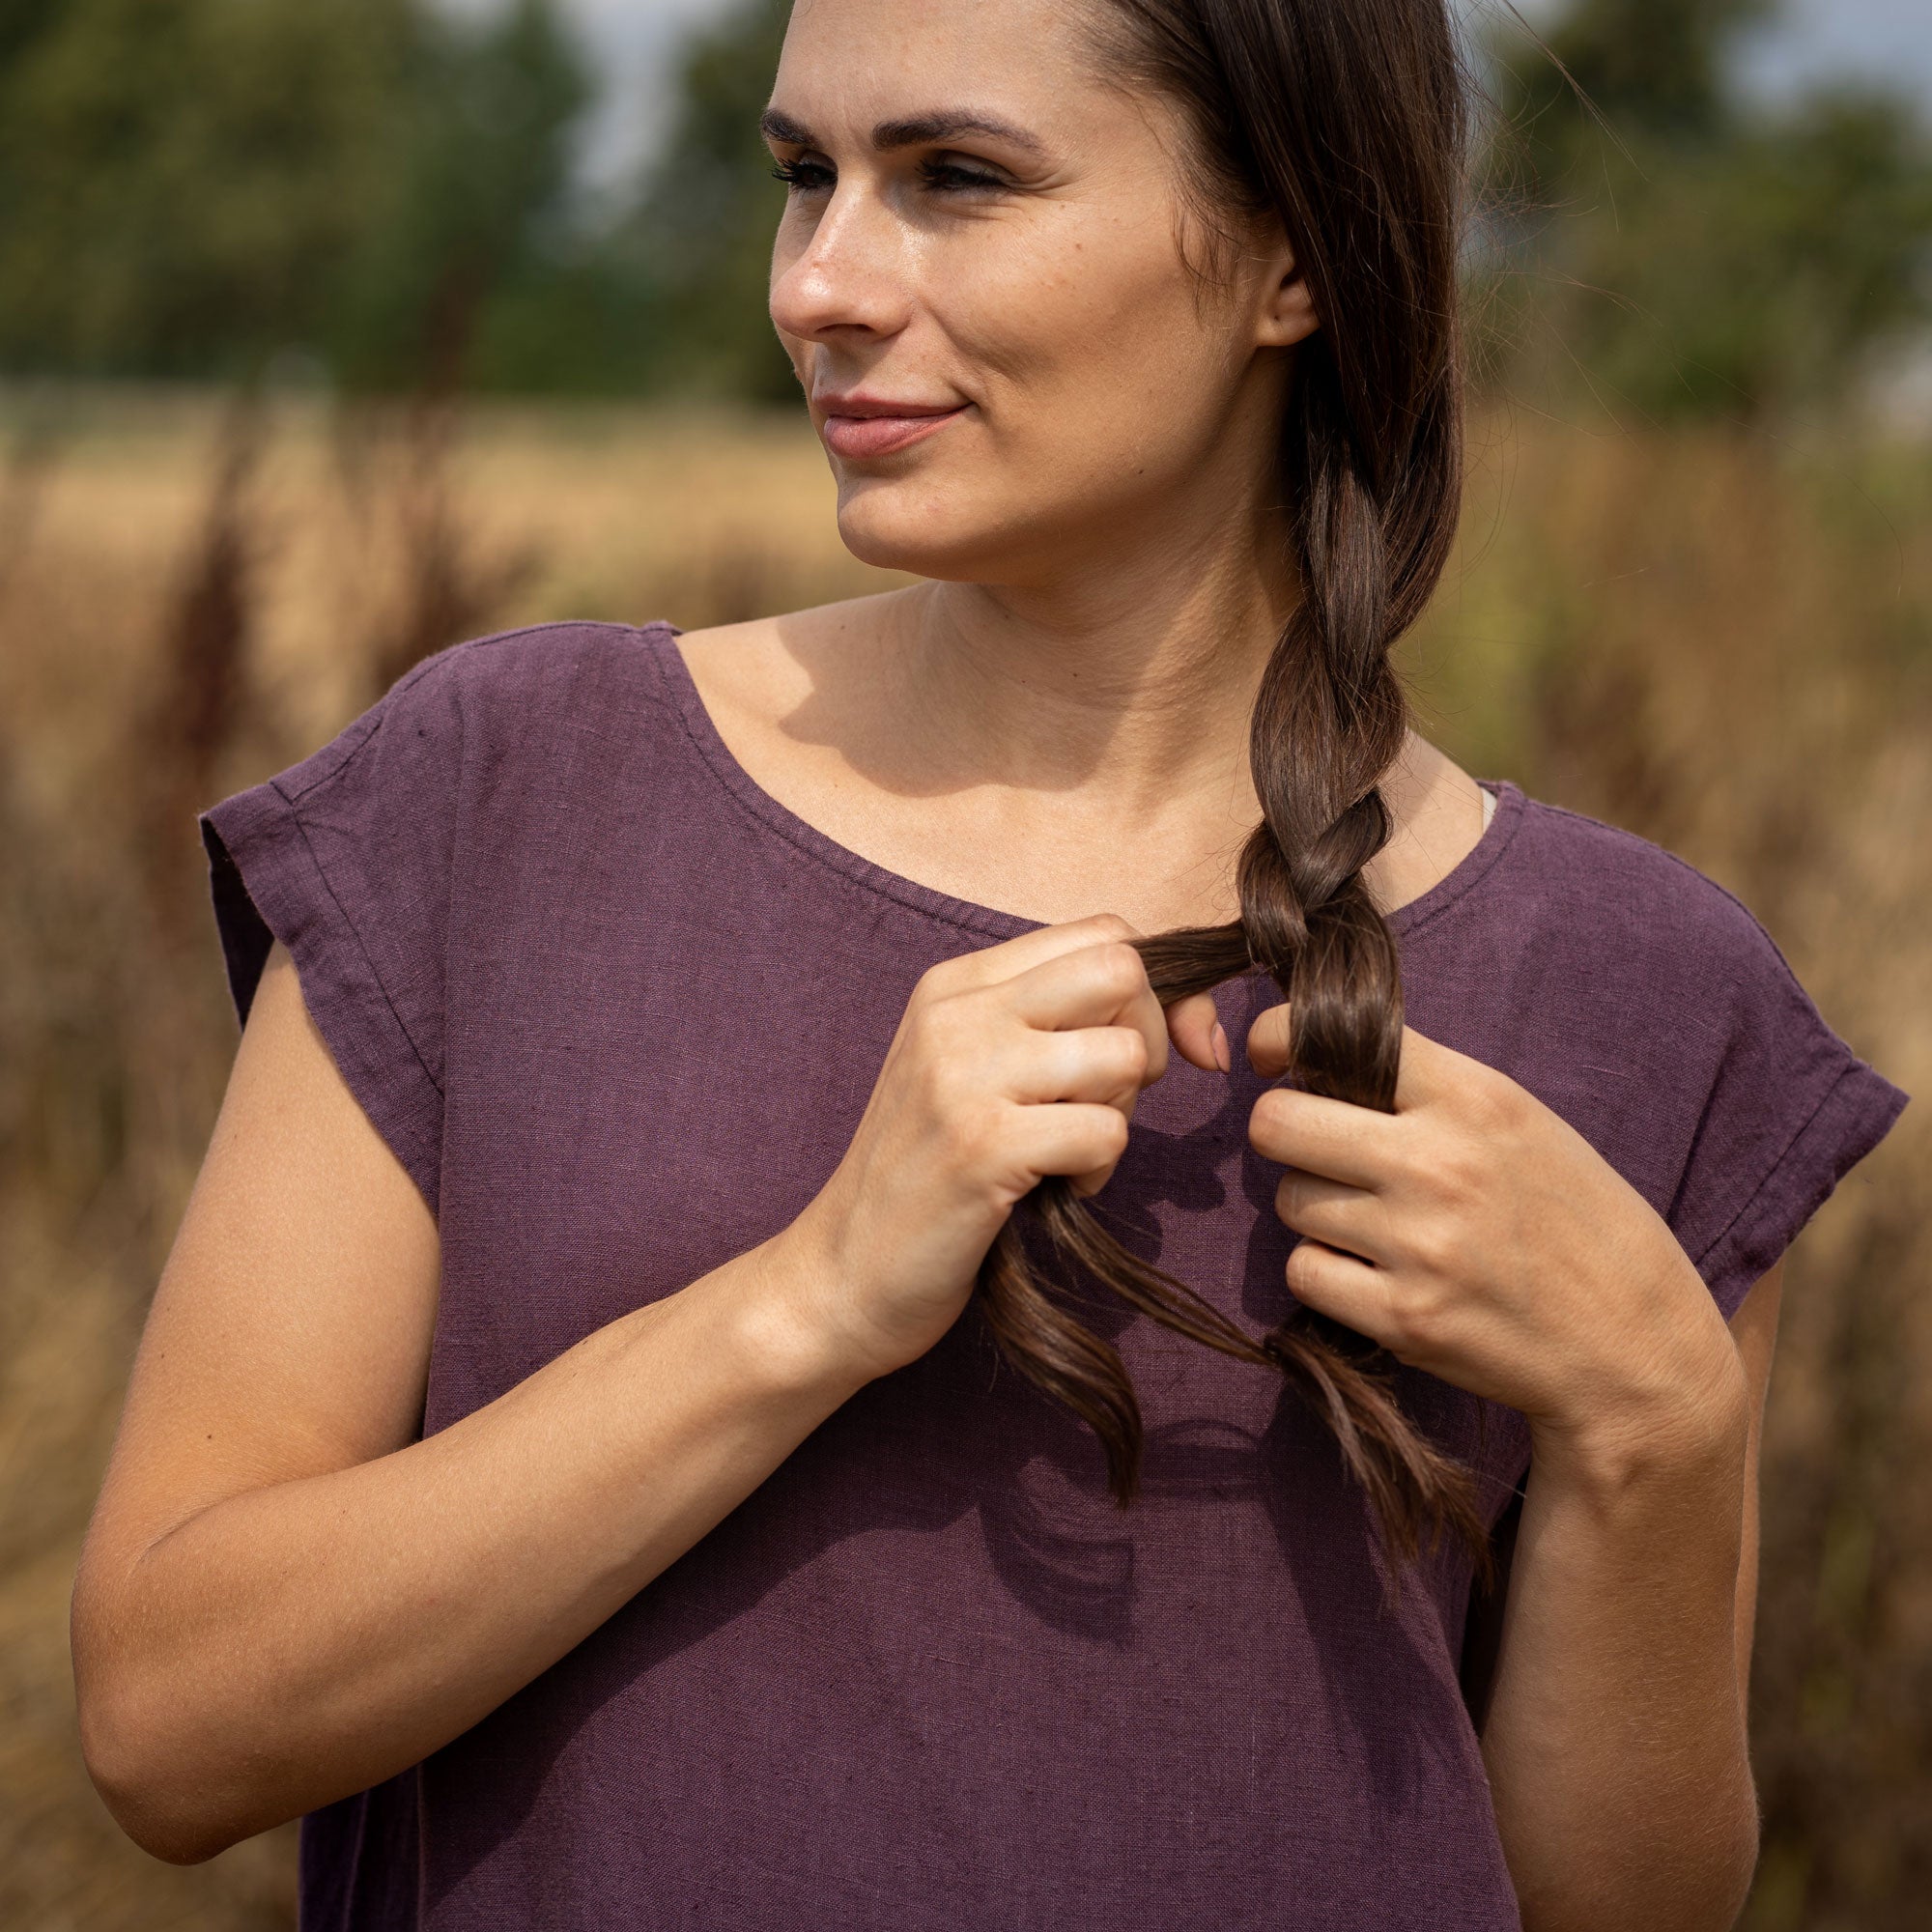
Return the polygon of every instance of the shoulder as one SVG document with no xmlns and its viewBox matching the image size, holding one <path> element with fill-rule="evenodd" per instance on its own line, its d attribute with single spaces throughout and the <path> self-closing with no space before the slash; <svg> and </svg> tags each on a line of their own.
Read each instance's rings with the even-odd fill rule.
<svg viewBox="0 0 1932 1932">
<path fill-rule="evenodd" d="M 396 681 L 378 707 L 415 719 L 452 712 L 476 724 L 514 724 L 523 729 L 554 713 L 567 714 L 586 701 L 618 696 L 631 703 L 650 703 L 660 696 L 654 646 L 668 642 L 675 630 L 666 619 L 639 626 L 603 620 L 568 619 L 538 623 L 466 639 L 428 656 Z"/>
<path fill-rule="evenodd" d="M 1568 808 L 1524 796 L 1521 821 L 1510 851 L 1513 901 L 1524 907 L 1523 935 L 1558 947 L 1581 968 L 1592 961 L 1624 969 L 1640 965 L 1653 985 L 1689 984 L 1708 1000 L 1722 989 L 1749 983 L 1772 993 L 1781 986 L 1804 998 L 1792 969 L 1767 928 L 1738 895 L 1668 848 L 1631 831 Z"/>
<path fill-rule="evenodd" d="M 470 638 L 433 652 L 401 674 L 381 696 L 326 745 L 274 778 L 272 784 L 292 804 L 301 804 L 375 765 L 411 771 L 428 781 L 479 760 L 505 777 L 511 761 L 552 752 L 561 738 L 646 721 L 662 707 L 663 692 L 656 648 L 668 646 L 673 628 L 662 620 L 642 627 L 599 620 L 557 620 Z"/>
<path fill-rule="evenodd" d="M 1665 1201 L 1707 1102 L 1728 1066 L 1774 1061 L 1787 1073 L 1827 1073 L 1843 1047 L 1825 1026 L 1770 932 L 1738 895 L 1662 845 L 1618 826 L 1535 798 L 1509 784 L 1492 831 L 1489 856 L 1469 890 L 1406 938 L 1405 986 L 1415 1027 L 1508 1073 L 1610 1152 L 1633 1179 L 1632 1160 L 1646 1173 L 1653 1201 Z"/>
</svg>

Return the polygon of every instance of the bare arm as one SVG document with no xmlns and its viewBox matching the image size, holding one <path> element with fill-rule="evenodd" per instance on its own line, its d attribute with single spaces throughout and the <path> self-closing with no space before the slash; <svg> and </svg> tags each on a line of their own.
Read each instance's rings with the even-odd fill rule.
<svg viewBox="0 0 1932 1932">
<path fill-rule="evenodd" d="M 1041 929 L 932 969 L 915 991 L 852 1144 L 826 1186 L 790 1228 L 700 1280 L 594 1332 L 502 1397 L 417 1441 L 438 1295 L 440 1243 L 429 1208 L 339 1077 L 278 946 L 258 989 L 206 1161 L 158 1288 L 74 1589 L 72 1641 L 83 1749 L 91 1773 L 124 1830 L 156 1856 L 186 1862 L 403 1771 L 469 1727 L 566 1653 L 726 1515 L 852 1392 L 927 1350 L 965 1309 L 980 1260 L 1015 1201 L 1048 1173 L 1096 1189 L 1122 1154 L 1134 1097 L 1165 1065 L 1168 1035 L 1123 922 L 1101 919 Z M 1205 999 L 1168 1016 L 1196 1064 L 1214 1065 Z"/>
<path fill-rule="evenodd" d="M 469 1727 L 570 1649 L 746 1496 L 867 1375 L 812 1349 L 777 1278 L 791 1259 L 763 1248 L 593 1334 L 500 1398 L 424 1441 L 416 1441 L 439 1286 L 438 1231 L 420 1195 L 348 1092 L 302 1005 L 292 964 L 277 946 L 259 988 L 212 1145 L 156 1295 L 76 1583 L 71 1625 L 83 1741 L 91 1772 L 126 1830 L 156 1856 L 185 1862 L 403 1770 Z"/>
<path fill-rule="evenodd" d="M 1756 1860 L 1758 1816 L 1745 1727 L 1757 1573 L 1759 1440 L 1780 1294 L 1781 1264 L 1756 1283 L 1729 1323 L 1741 1366 L 1735 1404 L 1718 1401 L 1699 1429 L 1615 1444 L 1539 1443 L 1526 1489 L 1482 1736 L 1501 1833 L 1529 1932 L 1644 1927 L 1646 1932 L 1725 1932 L 1741 1912 Z"/>
</svg>

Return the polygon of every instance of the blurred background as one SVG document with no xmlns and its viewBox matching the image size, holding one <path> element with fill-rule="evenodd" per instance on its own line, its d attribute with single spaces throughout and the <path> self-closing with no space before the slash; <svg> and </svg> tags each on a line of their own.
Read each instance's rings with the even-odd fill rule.
<svg viewBox="0 0 1932 1932">
<path fill-rule="evenodd" d="M 118 1834 L 77 1757 L 66 1636 L 67 1594 L 143 1313 L 202 1155 L 235 1044 L 194 813 L 317 748 L 426 651 L 516 622 L 575 615 L 708 625 L 889 585 L 838 546 L 828 471 L 764 312 L 766 260 L 782 195 L 755 133 L 787 8 L 724 0 L 8 0 L 0 12 L 0 1922 L 36 1929 L 292 1926 L 293 1827 L 186 1871 L 152 1861 Z M 1776 938 L 1832 1025 L 1918 1101 L 1796 1244 L 1770 1409 L 1752 1730 L 1767 1826 L 1750 1932 L 1920 1927 L 1932 1885 L 1932 1235 L 1921 1208 L 1932 1130 L 1932 11 L 1906 0 L 1560 0 L 1468 14 L 1471 53 L 1490 95 L 1471 253 L 1474 459 L 1463 545 L 1433 615 L 1403 654 L 1424 729 L 1468 767 L 1663 842 L 1740 895 Z"/>
</svg>

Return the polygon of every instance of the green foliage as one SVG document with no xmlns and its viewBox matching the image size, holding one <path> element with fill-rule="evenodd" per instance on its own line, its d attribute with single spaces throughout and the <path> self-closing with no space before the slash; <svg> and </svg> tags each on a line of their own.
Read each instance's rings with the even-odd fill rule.
<svg viewBox="0 0 1932 1932">
<path fill-rule="evenodd" d="M 791 0 L 744 0 L 735 13 L 688 43 L 680 68 L 677 117 L 627 231 L 627 242 L 654 264 L 659 289 L 660 353 L 682 391 L 734 393 L 763 400 L 796 400 L 799 385 L 768 318 L 768 288 L 773 236 L 784 202 L 756 125 L 772 91 Z"/>
<path fill-rule="evenodd" d="M 547 0 L 520 0 L 505 17 L 465 32 L 410 0 L 71 0 L 11 17 L 0 41 L 0 358 L 13 367 L 174 376 L 246 375 L 281 347 L 306 347 L 353 384 L 391 387 L 454 381 L 505 290 L 544 272 L 543 239 L 565 188 L 569 131 L 589 89 Z"/>
<path fill-rule="evenodd" d="M 793 401 L 798 387 L 767 316 L 770 248 L 783 200 L 755 128 L 778 64 L 790 0 L 748 0 L 686 43 L 667 138 L 627 199 L 593 222 L 574 199 L 569 157 L 593 84 L 548 0 L 512 0 L 481 23 L 460 28 L 431 0 L 12 0 L 0 13 L 0 369 L 196 377 L 243 375 L 288 346 L 309 351 L 348 386 L 607 393 L 643 389 Z M 1767 418 L 1843 398 L 1882 345 L 1932 322 L 1932 142 L 1909 105 L 1875 93 L 1820 93 L 1776 113 L 1742 101 L 1730 80 L 1736 38 L 1773 14 L 1777 0 L 1571 0 L 1538 47 L 1520 33 L 1489 42 L 1498 115 L 1483 249 L 1474 270 L 1511 320 L 1486 343 L 1487 374 L 1550 401 L 1587 389 L 1623 414 Z"/>
<path fill-rule="evenodd" d="M 1772 11 L 1765 0 L 1578 0 L 1549 31 L 1548 51 L 1492 45 L 1505 133 L 1492 174 L 1518 173 L 1520 190 L 1499 204 L 1494 229 L 1517 281 L 1519 351 L 1501 369 L 1507 383 L 1556 392 L 1586 385 L 1614 409 L 1652 416 L 1776 417 L 1801 405 L 1840 402 L 1869 363 L 1874 348 L 1932 321 L 1932 149 L 1910 105 L 1877 92 L 1826 91 L 1780 111 L 1748 106 L 1727 82 L 1732 37 Z"/>
<path fill-rule="evenodd" d="M 0 78 L 0 351 L 15 364 L 181 375 L 232 367 L 278 341 L 313 332 L 318 284 L 339 270 L 380 177 L 381 155 L 365 134 L 383 117 L 412 25 L 401 0 L 335 0 L 327 10 L 286 0 L 70 0 L 17 48 Z"/>
<path fill-rule="evenodd" d="M 467 36 L 438 22 L 420 21 L 383 132 L 387 164 L 357 234 L 331 335 L 339 368 L 358 387 L 452 386 L 468 375 L 471 353 L 494 298 L 516 283 L 545 279 L 547 233 L 559 224 L 569 180 L 568 133 L 591 97 L 589 84 L 547 0 L 519 0 L 503 18 L 482 33 Z"/>
<path fill-rule="evenodd" d="M 1529 58 L 1511 74 L 1517 108 L 1534 114 L 1542 141 L 1560 143 L 1578 128 L 1577 89 L 1622 131 L 1637 129 L 1663 135 L 1708 138 L 1721 133 L 1726 104 L 1722 66 L 1734 36 L 1776 13 L 1776 0 L 1576 0 L 1548 36 L 1548 55 Z"/>
</svg>

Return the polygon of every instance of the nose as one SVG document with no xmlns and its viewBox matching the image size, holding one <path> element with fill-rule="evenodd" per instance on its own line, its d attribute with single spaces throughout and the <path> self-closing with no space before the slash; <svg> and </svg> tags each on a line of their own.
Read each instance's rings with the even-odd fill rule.
<svg viewBox="0 0 1932 1932">
<path fill-rule="evenodd" d="M 806 342 L 836 342 L 854 333 L 886 337 L 904 327 L 910 311 L 909 260 L 903 229 L 884 201 L 857 179 L 843 177 L 810 223 L 795 210 L 789 212 L 775 241 L 770 295 L 771 319 L 781 335 Z"/>
</svg>

